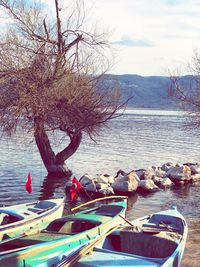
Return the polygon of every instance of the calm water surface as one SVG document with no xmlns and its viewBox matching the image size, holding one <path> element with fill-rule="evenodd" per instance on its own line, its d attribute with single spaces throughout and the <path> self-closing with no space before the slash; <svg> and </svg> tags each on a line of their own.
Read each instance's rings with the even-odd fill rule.
<svg viewBox="0 0 200 267">
<path fill-rule="evenodd" d="M 110 123 L 108 128 L 103 131 L 101 137 L 97 138 L 97 143 L 92 142 L 86 138 L 75 155 L 68 162 L 69 168 L 73 170 L 78 179 L 85 173 L 94 174 L 101 173 L 115 175 L 118 170 L 122 169 L 127 172 L 133 169 L 144 168 L 151 166 L 160 166 L 164 163 L 170 161 L 175 163 L 194 162 L 200 161 L 200 149 L 199 144 L 200 136 L 191 132 L 183 130 L 184 118 L 180 112 L 152 110 L 128 110 L 125 115 L 116 119 Z M 40 159 L 36 146 L 29 135 L 21 132 L 11 139 L 6 138 L 1 139 L 0 148 L 0 177 L 1 181 L 0 186 L 0 204 L 7 205 L 40 199 L 64 196 L 64 186 L 67 179 L 48 180 L 46 177 L 46 171 Z M 182 267 L 199 267 L 200 257 L 200 210 L 199 206 L 200 198 L 200 183 L 196 183 L 181 187 L 170 189 L 146 196 L 136 195 L 129 197 L 127 217 L 132 219 L 170 206 L 176 204 L 178 208 L 186 218 L 189 226 L 189 235 L 182 265 Z M 29 195 L 25 190 L 24 186 L 28 171 L 30 171 L 33 179 L 33 193 Z M 56 142 L 56 133 L 52 138 L 52 143 Z M 63 147 L 64 143 L 60 142 L 59 148 Z M 78 202 L 83 201 L 79 197 Z"/>
</svg>

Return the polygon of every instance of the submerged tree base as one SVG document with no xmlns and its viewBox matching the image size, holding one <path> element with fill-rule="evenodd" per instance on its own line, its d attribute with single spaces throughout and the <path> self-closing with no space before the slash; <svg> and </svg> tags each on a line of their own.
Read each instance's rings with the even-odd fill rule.
<svg viewBox="0 0 200 267">
<path fill-rule="evenodd" d="M 48 166 L 48 177 L 54 178 L 59 177 L 70 177 L 72 175 L 72 171 L 64 164 L 62 165 L 54 165 Z"/>
</svg>

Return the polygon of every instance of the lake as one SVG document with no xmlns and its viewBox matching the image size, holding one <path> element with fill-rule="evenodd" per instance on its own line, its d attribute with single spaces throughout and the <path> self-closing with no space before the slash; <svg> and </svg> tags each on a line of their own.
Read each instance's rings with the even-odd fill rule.
<svg viewBox="0 0 200 267">
<path fill-rule="evenodd" d="M 195 162 L 200 162 L 200 157 L 199 136 L 193 132 L 185 131 L 183 126 L 185 121 L 182 112 L 153 110 L 132 110 L 128 109 L 122 117 L 121 116 L 112 121 L 108 125 L 96 139 L 96 143 L 85 137 L 79 149 L 75 155 L 68 160 L 68 166 L 73 172 L 76 177 L 80 178 L 83 174 L 88 173 L 93 175 L 102 173 L 105 174 L 115 175 L 119 169 L 129 172 L 134 169 L 145 168 L 152 166 L 160 166 L 168 161 L 176 163 Z M 36 147 L 29 134 L 21 132 L 10 138 L 2 138 L 0 148 L 0 176 L 1 182 L 0 205 L 7 205 L 40 199 L 64 196 L 64 187 L 67 179 L 48 180 L 46 177 L 46 171 L 41 160 Z M 195 267 L 199 266 L 200 252 L 199 248 L 200 242 L 200 211 L 199 207 L 200 197 L 200 183 L 196 183 L 161 191 L 154 194 L 144 196 L 136 194 L 128 199 L 128 206 L 127 217 L 130 219 L 169 207 L 175 203 L 186 218 L 189 226 L 189 235 L 182 265 L 183 267 L 190 266 Z M 33 194 L 28 194 L 25 190 L 25 183 L 28 171 L 30 171 L 33 181 Z M 58 136 L 54 134 L 51 139 L 54 144 Z M 60 149 L 65 144 L 61 141 L 57 147 Z"/>
</svg>

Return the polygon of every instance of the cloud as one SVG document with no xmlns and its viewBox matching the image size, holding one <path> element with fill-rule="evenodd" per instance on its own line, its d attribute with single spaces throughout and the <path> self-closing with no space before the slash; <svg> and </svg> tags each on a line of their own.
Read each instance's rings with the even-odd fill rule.
<svg viewBox="0 0 200 267">
<path fill-rule="evenodd" d="M 123 35 L 120 40 L 113 42 L 113 44 L 122 45 L 122 46 L 131 47 L 152 47 L 153 45 L 150 41 L 143 39 L 138 39 L 134 40 L 128 36 L 127 35 Z"/>
<path fill-rule="evenodd" d="M 183 1 L 177 0 L 164 0 L 164 2 L 168 5 L 172 5 L 173 6 L 179 4 L 180 4 L 185 1 L 181 0 Z"/>
</svg>

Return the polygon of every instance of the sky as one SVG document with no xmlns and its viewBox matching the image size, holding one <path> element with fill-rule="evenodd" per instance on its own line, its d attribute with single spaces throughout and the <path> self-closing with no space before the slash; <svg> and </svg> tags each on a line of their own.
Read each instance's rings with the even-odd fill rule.
<svg viewBox="0 0 200 267">
<path fill-rule="evenodd" d="M 195 51 L 200 51 L 200 0 L 85 0 L 86 18 L 88 24 L 92 25 L 96 24 L 112 33 L 110 39 L 111 48 L 114 53 L 114 59 L 115 63 L 109 72 L 115 74 L 136 74 L 145 76 L 158 75 L 169 75 L 173 73 L 184 75 L 189 73 L 188 65 L 191 61 Z M 54 6 L 54 0 L 39 0 L 50 6 Z M 72 0 L 60 0 L 63 5 Z"/>
<path fill-rule="evenodd" d="M 168 75 L 172 72 L 177 72 L 182 75 L 189 73 L 188 65 L 194 55 L 195 51 L 200 51 L 200 0 L 85 0 L 87 5 L 91 5 L 93 14 L 93 18 L 98 20 L 103 25 L 114 31 L 110 41 L 114 49 L 116 49 L 116 63 L 111 72 L 117 74 L 137 74 L 146 76 L 153 75 Z"/>
</svg>

